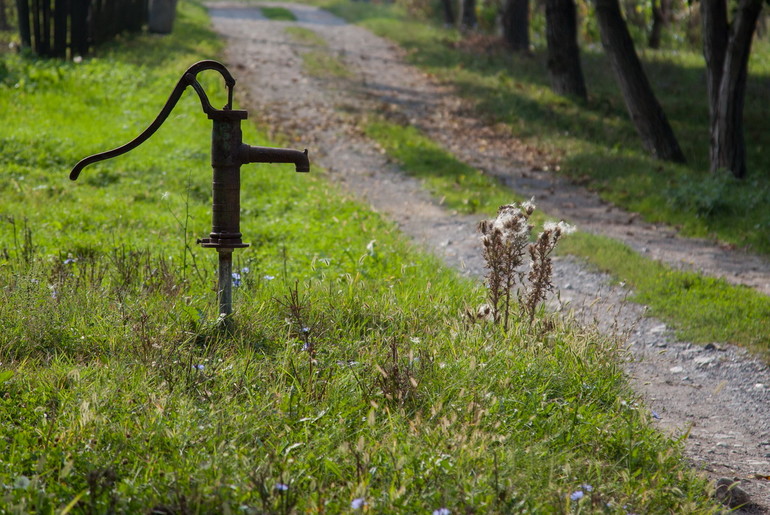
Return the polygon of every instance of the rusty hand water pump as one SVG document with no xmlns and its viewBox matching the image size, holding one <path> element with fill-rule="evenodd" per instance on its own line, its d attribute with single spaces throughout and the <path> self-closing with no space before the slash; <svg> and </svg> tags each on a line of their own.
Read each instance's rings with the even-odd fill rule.
<svg viewBox="0 0 770 515">
<path fill-rule="evenodd" d="M 211 162 L 213 169 L 213 187 L 212 230 L 208 238 L 197 240 L 203 247 L 216 249 L 219 254 L 218 294 L 220 319 L 226 322 L 232 312 L 232 253 L 234 249 L 247 247 L 248 243 L 242 243 L 240 228 L 240 166 L 249 163 L 293 163 L 297 172 L 309 172 L 308 150 L 301 151 L 289 149 L 252 146 L 242 143 L 241 121 L 247 119 L 248 113 L 244 110 L 233 110 L 232 105 L 235 80 L 225 66 L 215 61 L 205 60 L 192 65 L 182 76 L 155 120 L 135 139 L 117 148 L 87 157 L 77 163 L 70 173 L 70 180 L 76 180 L 84 167 L 90 164 L 115 157 L 131 151 L 152 136 L 165 121 L 187 87 L 191 86 L 199 96 L 203 110 L 213 122 L 211 145 Z M 212 107 L 201 85 L 197 80 L 197 74 L 205 70 L 213 70 L 219 72 L 225 80 L 229 99 L 221 111 Z"/>
</svg>

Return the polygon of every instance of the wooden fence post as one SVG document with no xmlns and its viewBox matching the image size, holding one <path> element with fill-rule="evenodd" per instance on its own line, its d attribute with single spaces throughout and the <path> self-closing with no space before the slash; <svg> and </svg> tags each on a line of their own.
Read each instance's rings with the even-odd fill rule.
<svg viewBox="0 0 770 515">
<path fill-rule="evenodd" d="M 87 55 L 89 44 L 87 21 L 89 5 L 89 0 L 71 0 L 70 7 L 70 43 L 72 56 L 82 56 Z"/>
<path fill-rule="evenodd" d="M 86 55 L 90 46 L 102 43 L 125 31 L 140 31 L 147 20 L 147 0 L 16 0 L 18 17 L 19 33 L 23 46 L 30 47 L 39 56 L 72 57 Z M 0 0 L 0 8 L 4 7 L 6 0 Z"/>
<path fill-rule="evenodd" d="M 53 46 L 51 54 L 53 57 L 64 58 L 67 54 L 67 30 L 68 0 L 54 0 L 53 25 Z"/>
<path fill-rule="evenodd" d="M 11 27 L 8 21 L 7 8 L 6 4 L 6 0 L 0 0 L 0 30 L 9 30 Z"/>
<path fill-rule="evenodd" d="M 31 47 L 31 40 L 29 18 L 29 0 L 16 0 L 17 8 L 17 13 L 20 37 L 22 46 L 27 48 Z"/>
</svg>

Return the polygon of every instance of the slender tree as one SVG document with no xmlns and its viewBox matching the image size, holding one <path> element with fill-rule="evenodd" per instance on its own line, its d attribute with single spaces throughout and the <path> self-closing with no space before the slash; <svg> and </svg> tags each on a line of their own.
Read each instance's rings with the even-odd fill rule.
<svg viewBox="0 0 770 515">
<path fill-rule="evenodd" d="M 8 30 L 11 28 L 9 24 L 8 19 L 6 7 L 6 0 L 0 0 L 0 30 Z"/>
<path fill-rule="evenodd" d="M 455 20 L 454 11 L 452 5 L 452 0 L 441 0 L 441 4 L 443 9 L 444 19 L 445 24 L 449 26 L 454 26 Z"/>
<path fill-rule="evenodd" d="M 529 31 L 529 0 L 506 0 L 504 6 L 501 17 L 504 39 L 511 49 L 515 51 L 528 51 L 530 46 Z"/>
<path fill-rule="evenodd" d="M 659 159 L 677 162 L 685 162 L 685 158 L 679 146 L 678 142 L 662 108 L 656 98 L 636 52 L 629 32 L 620 10 L 618 0 L 594 0 L 596 14 L 604 50 L 608 57 L 622 94 L 631 119 L 642 141 L 643 146 L 652 154 Z"/>
<path fill-rule="evenodd" d="M 663 28 L 669 24 L 671 16 L 671 0 L 652 0 L 652 23 L 648 38 L 648 46 L 653 49 L 657 49 L 660 48 L 662 34 Z"/>
<path fill-rule="evenodd" d="M 460 21 L 461 25 L 461 29 L 474 29 L 478 25 L 476 13 L 476 0 L 462 0 L 462 16 Z"/>
<path fill-rule="evenodd" d="M 764 0 L 739 0 L 732 18 L 732 23 L 728 23 L 727 4 L 726 0 L 701 0 L 700 6 L 703 37 L 703 49 L 707 71 L 707 84 L 710 118 L 710 165 L 712 172 L 724 169 L 729 170 L 736 178 L 744 178 L 747 173 L 743 124 L 743 113 L 748 72 L 748 62 L 752 40 Z"/>
<path fill-rule="evenodd" d="M 585 100 L 587 95 L 580 59 L 580 52 L 577 40 L 577 18 L 574 0 L 546 0 L 545 4 L 546 12 L 546 33 L 548 52 L 548 69 L 552 90 L 558 94 L 579 98 Z"/>
</svg>

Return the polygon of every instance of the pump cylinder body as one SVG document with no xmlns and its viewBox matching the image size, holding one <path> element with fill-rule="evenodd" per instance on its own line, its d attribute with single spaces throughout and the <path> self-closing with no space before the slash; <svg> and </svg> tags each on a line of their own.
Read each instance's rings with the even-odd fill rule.
<svg viewBox="0 0 770 515">
<path fill-rule="evenodd" d="M 220 248 L 234 248 L 245 247 L 240 230 L 240 178 L 242 135 L 240 124 L 247 116 L 247 112 L 239 110 L 215 111 L 208 116 L 213 120 L 211 161 L 213 172 L 213 183 L 212 230 L 205 246 Z"/>
</svg>

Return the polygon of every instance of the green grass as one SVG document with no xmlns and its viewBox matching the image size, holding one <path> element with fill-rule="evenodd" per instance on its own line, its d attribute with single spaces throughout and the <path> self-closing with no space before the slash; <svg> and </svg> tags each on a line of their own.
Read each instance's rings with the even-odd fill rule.
<svg viewBox="0 0 770 515">
<path fill-rule="evenodd" d="M 649 77 L 690 163 L 687 167 L 654 161 L 646 155 L 629 120 L 606 58 L 599 52 L 584 47 L 582 57 L 590 99 L 586 104 L 555 96 L 549 89 L 543 48 L 537 48 L 532 56 L 511 55 L 502 48 L 497 52 L 483 52 L 457 45 L 462 39 L 456 32 L 431 25 L 394 6 L 334 0 L 321 3 L 337 14 L 397 42 L 405 48 L 411 61 L 439 78 L 454 84 L 461 95 L 472 100 L 480 114 L 494 122 L 508 123 L 514 136 L 560 160 L 560 168 L 565 174 L 585 182 L 605 198 L 630 210 L 640 212 L 647 220 L 675 225 L 688 235 L 717 238 L 764 254 L 770 254 L 770 184 L 765 171 L 770 168 L 770 154 L 764 150 L 768 143 L 765 121 L 770 115 L 770 106 L 764 99 L 770 76 L 767 42 L 760 42 L 752 55 L 751 70 L 745 109 L 747 150 L 750 174 L 744 182 L 708 173 L 708 117 L 701 51 L 667 50 L 643 52 L 642 57 Z"/>
<path fill-rule="evenodd" d="M 328 45 L 324 39 L 312 30 L 302 27 L 287 27 L 286 32 L 298 43 L 312 48 L 300 51 L 304 69 L 310 76 L 326 79 L 343 79 L 351 77 L 351 73 L 340 59 L 329 52 Z"/>
<path fill-rule="evenodd" d="M 277 7 L 261 6 L 260 9 L 263 15 L 267 18 L 274 21 L 296 21 L 296 17 L 291 10 L 281 7 Z"/>
<path fill-rule="evenodd" d="M 374 119 L 365 123 L 365 133 L 374 140 L 411 175 L 423 180 L 427 189 L 449 208 L 465 214 L 482 213 L 490 216 L 500 206 L 520 199 L 497 181 L 472 167 L 458 160 L 415 128 L 410 126 L 404 126 L 379 119 Z"/>
<path fill-rule="evenodd" d="M 320 51 L 310 50 L 311 51 L 302 52 L 301 55 L 304 70 L 310 75 L 316 77 L 326 79 L 343 79 L 351 77 L 351 73 L 339 59 L 324 51 Z"/>
<path fill-rule="evenodd" d="M 726 342 L 743 346 L 755 351 L 767 360 L 770 356 L 770 298 L 748 287 L 734 286 L 721 279 L 707 277 L 697 273 L 677 270 L 655 261 L 644 258 L 625 245 L 609 238 L 579 233 L 563 241 L 560 251 L 580 256 L 604 272 L 609 272 L 619 281 L 624 282 L 633 293 L 630 299 L 651 307 L 650 315 L 664 320 L 675 328 L 680 338 L 697 343 Z"/>
<path fill-rule="evenodd" d="M 0 164 L 5 173 L 0 210 L 0 381 L 0 505 L 9 512 L 170 512 L 227 513 L 352 512 L 351 502 L 361 498 L 373 513 L 426 513 L 445 506 L 454 512 L 711 512 L 708 485 L 681 459 L 680 444 L 654 429 L 649 411 L 637 402 L 624 377 L 614 341 L 543 318 L 537 332 L 517 323 L 507 335 L 493 325 L 469 324 L 463 313 L 484 300 L 483 290 L 410 247 L 390 224 L 342 195 L 316 174 L 296 174 L 287 166 L 245 166 L 242 175 L 242 230 L 251 247 L 235 252 L 241 283 L 235 291 L 235 327 L 229 335 L 215 328 L 215 252 L 191 244 L 210 230 L 209 123 L 193 94 L 186 95 L 159 133 L 129 155 L 86 169 L 77 184 L 67 181 L 68 170 L 81 157 L 128 141 L 153 118 L 183 71 L 194 61 L 215 56 L 220 49 L 201 7 L 181 2 L 175 33 L 166 39 L 139 35 L 119 41 L 78 65 L 4 56 L 0 101 L 4 116 Z M 223 104 L 224 88 L 217 77 L 204 80 L 214 105 Z M 249 144 L 270 144 L 248 124 L 244 136 Z M 586 493 L 581 501 L 568 499 L 577 489 Z"/>
<path fill-rule="evenodd" d="M 284 28 L 285 32 L 291 36 L 297 43 L 320 48 L 328 48 L 328 44 L 325 39 L 312 30 L 304 27 L 292 26 Z"/>
</svg>

